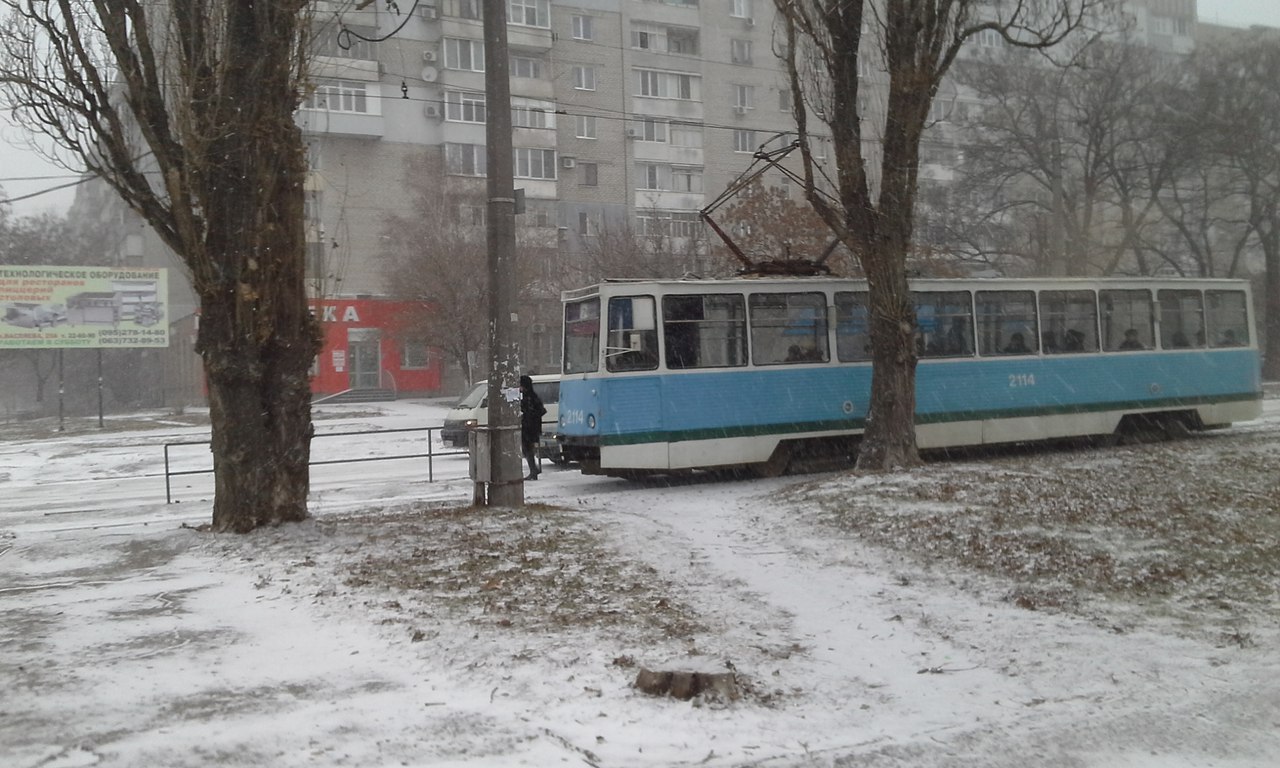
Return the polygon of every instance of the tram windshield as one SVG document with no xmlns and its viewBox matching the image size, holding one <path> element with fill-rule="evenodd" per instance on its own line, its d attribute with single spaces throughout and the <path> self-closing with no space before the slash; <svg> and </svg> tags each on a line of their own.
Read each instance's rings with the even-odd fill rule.
<svg viewBox="0 0 1280 768">
<path fill-rule="evenodd" d="M 564 307 L 564 354 L 563 373 L 568 374 L 593 372 L 599 369 L 600 318 L 600 301 L 597 296 L 582 300 L 566 303 Z"/>
</svg>

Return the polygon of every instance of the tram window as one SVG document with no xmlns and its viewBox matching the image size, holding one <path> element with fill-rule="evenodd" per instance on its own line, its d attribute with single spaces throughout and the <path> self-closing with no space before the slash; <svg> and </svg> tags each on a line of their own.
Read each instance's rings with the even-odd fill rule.
<svg viewBox="0 0 1280 768">
<path fill-rule="evenodd" d="M 598 370 L 598 359 L 600 324 L 600 305 L 598 297 L 565 304 L 564 343 L 564 373 L 574 373 L 593 372 Z"/>
<path fill-rule="evenodd" d="M 1160 337 L 1162 349 L 1173 349 L 1203 347 L 1205 343 L 1203 320 L 1203 302 L 1199 290 L 1162 290 L 1157 293 L 1160 310 Z"/>
<path fill-rule="evenodd" d="M 1042 349 L 1047 354 L 1094 352 L 1098 351 L 1097 330 L 1097 307 L 1095 294 L 1088 290 L 1074 291 L 1043 291 L 1039 293 Z"/>
<path fill-rule="evenodd" d="M 754 293 L 749 296 L 752 361 L 758 365 L 824 362 L 829 361 L 825 295 L 820 293 Z"/>
<path fill-rule="evenodd" d="M 1103 349 L 1107 351 L 1127 351 L 1151 349 L 1153 345 L 1153 308 L 1150 290 L 1103 290 L 1099 295 L 1102 314 Z"/>
<path fill-rule="evenodd" d="M 978 344 L 979 352 L 982 356 L 995 355 L 1036 354 L 1038 347 L 1036 327 L 1035 294 L 1030 291 L 978 291 L 976 296 Z"/>
<path fill-rule="evenodd" d="M 866 291 L 859 292 L 839 292 L 835 294 L 836 344 L 837 358 L 843 362 L 853 362 L 871 360 L 869 296 Z"/>
<path fill-rule="evenodd" d="M 658 364 L 658 349 L 654 298 L 650 296 L 610 297 L 608 305 L 608 326 L 605 356 L 607 370 L 618 372 L 656 369 Z"/>
<path fill-rule="evenodd" d="M 746 343 L 745 310 L 743 296 L 736 294 L 708 294 L 704 295 L 665 295 L 662 301 L 664 345 L 667 367 L 673 369 L 742 366 L 746 364 Z"/>
<path fill-rule="evenodd" d="M 1247 307 L 1245 293 L 1238 291 L 1206 291 L 1207 329 L 1210 347 L 1219 347 L 1246 346 L 1250 344 L 1250 335 L 1247 320 Z"/>
<path fill-rule="evenodd" d="M 963 356 L 973 354 L 971 295 L 967 292 L 954 292 L 913 292 L 917 318 L 916 341 L 918 354 L 922 357 Z"/>
</svg>

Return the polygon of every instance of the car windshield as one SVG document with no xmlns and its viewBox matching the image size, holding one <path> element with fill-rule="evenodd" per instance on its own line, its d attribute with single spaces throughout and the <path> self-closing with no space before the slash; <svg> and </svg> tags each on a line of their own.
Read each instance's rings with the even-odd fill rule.
<svg viewBox="0 0 1280 768">
<path fill-rule="evenodd" d="M 455 406 L 455 408 L 474 408 L 481 405 L 487 394 L 487 390 L 488 386 L 487 382 L 480 382 L 473 387 Z"/>
</svg>

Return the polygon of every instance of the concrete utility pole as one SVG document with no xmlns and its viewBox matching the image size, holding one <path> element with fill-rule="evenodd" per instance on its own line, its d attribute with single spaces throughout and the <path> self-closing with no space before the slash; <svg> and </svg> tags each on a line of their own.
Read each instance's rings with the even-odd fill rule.
<svg viewBox="0 0 1280 768">
<path fill-rule="evenodd" d="M 484 0 L 484 12 L 487 154 L 487 237 L 490 296 L 489 316 L 490 374 L 488 382 L 489 475 L 487 489 L 481 489 L 481 479 L 477 477 L 476 502 L 490 506 L 520 506 L 524 503 L 519 430 L 518 363 L 514 341 L 518 318 L 515 313 L 515 213 L 511 109 L 507 28 L 506 0 Z"/>
</svg>

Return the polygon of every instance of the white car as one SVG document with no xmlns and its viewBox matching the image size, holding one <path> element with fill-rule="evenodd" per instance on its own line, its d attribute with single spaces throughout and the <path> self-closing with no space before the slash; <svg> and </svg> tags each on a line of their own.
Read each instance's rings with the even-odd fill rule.
<svg viewBox="0 0 1280 768">
<path fill-rule="evenodd" d="M 475 384 L 454 406 L 446 415 L 440 432 L 442 440 L 457 447 L 467 447 L 470 433 L 476 426 L 487 425 L 487 405 L 488 381 L 482 381 Z M 543 418 L 542 438 L 538 448 L 538 455 L 559 464 L 564 463 L 557 438 L 560 374 L 531 376 L 534 389 L 541 399 L 547 411 Z"/>
</svg>

